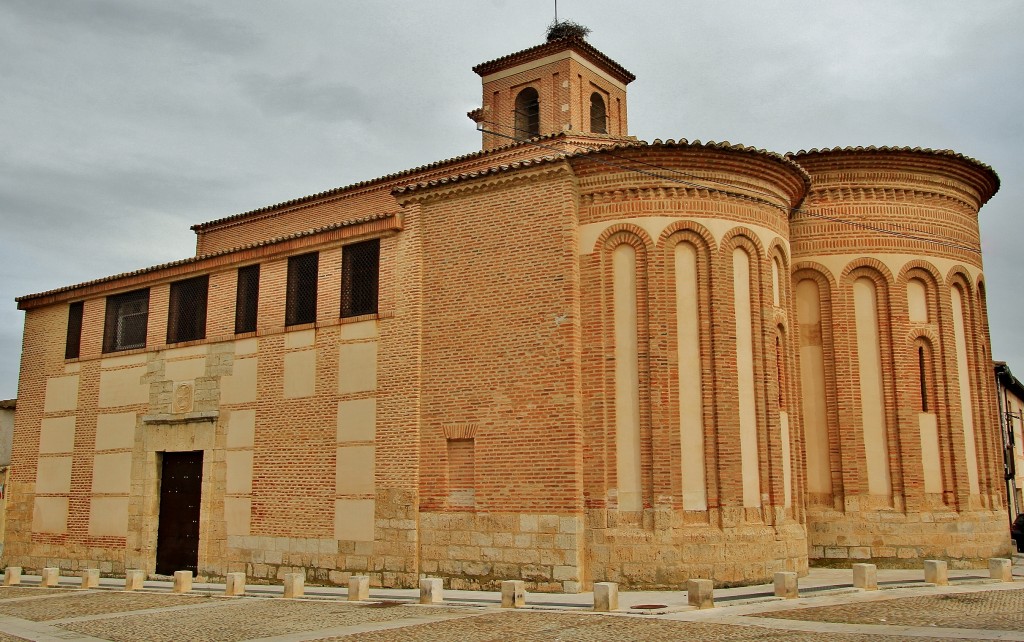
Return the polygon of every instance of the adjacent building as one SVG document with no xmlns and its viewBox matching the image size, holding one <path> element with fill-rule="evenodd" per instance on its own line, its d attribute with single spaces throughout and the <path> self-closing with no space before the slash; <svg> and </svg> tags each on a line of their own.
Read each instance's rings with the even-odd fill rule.
<svg viewBox="0 0 1024 642">
<path fill-rule="evenodd" d="M 994 392 L 977 213 L 1000 185 L 991 167 L 951 151 L 881 147 L 810 150 L 785 155 L 738 145 L 673 140 L 641 142 L 628 135 L 627 89 L 634 75 L 580 38 L 567 36 L 480 65 L 483 105 L 470 113 L 484 139 L 478 152 L 194 226 L 195 257 L 19 298 L 25 329 L 5 561 L 28 568 L 100 566 L 108 574 L 135 567 L 160 575 L 187 568 L 209 577 L 237 570 L 267 581 L 303 569 L 311 581 L 336 582 L 364 573 L 382 586 L 413 586 L 421 575 L 442 576 L 455 588 L 493 587 L 500 579 L 525 578 L 533 590 L 578 591 L 604 579 L 636 587 L 674 587 L 689 577 L 708 577 L 723 585 L 764 581 L 776 571 L 862 559 L 898 566 L 929 556 L 963 564 L 1010 552 Z"/>
</svg>

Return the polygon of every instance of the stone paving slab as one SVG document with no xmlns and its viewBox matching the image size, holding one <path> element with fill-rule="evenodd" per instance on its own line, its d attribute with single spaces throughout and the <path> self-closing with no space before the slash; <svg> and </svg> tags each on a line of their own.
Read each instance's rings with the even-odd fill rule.
<svg viewBox="0 0 1024 642">
<path fill-rule="evenodd" d="M 223 599 L 223 605 L 187 611 L 157 612 L 121 615 L 99 620 L 61 624 L 62 629 L 118 642 L 159 642 L 202 641 L 233 642 L 350 626 L 373 622 L 414 618 L 424 622 L 465 615 L 465 610 L 440 607 L 398 606 L 376 607 L 371 604 L 352 604 L 337 602 L 252 598 Z"/>
<path fill-rule="evenodd" d="M 1003 590 L 978 592 L 906 597 L 868 603 L 858 603 L 766 613 L 762 617 L 810 621 L 856 624 L 884 624 L 892 626 L 904 626 L 925 627 L 929 626 L 1011 631 L 1024 631 L 1024 590 Z"/>
<path fill-rule="evenodd" d="M 824 639 L 820 632 L 797 632 L 785 630 L 768 630 L 750 626 L 733 626 L 695 622 L 676 622 L 650 618 L 563 613 L 544 611 L 517 611 L 480 615 L 476 617 L 443 621 L 435 624 L 411 626 L 398 629 L 354 632 L 350 635 L 321 638 L 317 642 L 346 642 L 356 639 L 369 642 L 410 642 L 443 640 L 463 642 L 504 642 L 511 639 L 525 642 L 559 640 L 643 642 L 654 640 L 700 640 L 738 642 L 750 640 L 783 640 L 795 642 L 820 642 Z M 826 638 L 835 642 L 879 642 L 884 639 L 875 635 L 835 634 Z M 928 638 L 914 638 L 920 642 L 927 642 Z"/>
</svg>

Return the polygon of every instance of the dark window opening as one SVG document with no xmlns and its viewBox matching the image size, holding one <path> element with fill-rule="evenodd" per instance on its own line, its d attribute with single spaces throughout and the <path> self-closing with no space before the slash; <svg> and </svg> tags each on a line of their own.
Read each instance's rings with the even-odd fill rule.
<svg viewBox="0 0 1024 642">
<path fill-rule="evenodd" d="M 778 405 L 780 411 L 785 411 L 786 407 L 786 400 L 785 389 L 786 385 L 785 374 L 785 364 L 781 341 L 780 337 L 777 334 L 776 339 L 777 377 L 778 385 Z"/>
<path fill-rule="evenodd" d="M 148 322 L 149 289 L 144 289 L 107 297 L 105 319 L 103 352 L 105 353 L 145 347 Z"/>
<path fill-rule="evenodd" d="M 80 357 L 80 348 L 82 327 L 84 310 L 84 302 L 72 302 L 69 307 L 66 341 L 65 359 L 74 359 Z"/>
<path fill-rule="evenodd" d="M 319 252 L 314 252 L 290 257 L 288 263 L 287 289 L 286 300 L 286 326 L 290 326 L 315 322 L 317 309 L 318 262 Z"/>
<path fill-rule="evenodd" d="M 928 401 L 928 387 L 926 375 L 925 352 L 924 347 L 918 346 L 918 353 L 919 376 L 920 388 L 921 412 L 929 412 Z"/>
<path fill-rule="evenodd" d="M 539 96 L 535 89 L 528 87 L 519 92 L 515 101 L 515 138 L 530 138 L 540 136 Z"/>
<path fill-rule="evenodd" d="M 342 271 L 341 316 L 345 318 L 378 313 L 379 267 L 379 239 L 343 246 Z"/>
<path fill-rule="evenodd" d="M 252 332 L 257 329 L 260 265 L 256 264 L 238 268 L 237 279 L 235 320 L 235 334 Z"/>
<path fill-rule="evenodd" d="M 207 306 L 208 300 L 209 275 L 204 275 L 171 283 L 170 290 L 167 331 L 167 344 L 182 342 L 205 339 L 206 335 Z"/>
<path fill-rule="evenodd" d="M 594 92 L 591 96 L 590 114 L 591 126 L 591 131 L 595 133 L 607 134 L 607 116 L 605 103 L 600 93 Z"/>
</svg>

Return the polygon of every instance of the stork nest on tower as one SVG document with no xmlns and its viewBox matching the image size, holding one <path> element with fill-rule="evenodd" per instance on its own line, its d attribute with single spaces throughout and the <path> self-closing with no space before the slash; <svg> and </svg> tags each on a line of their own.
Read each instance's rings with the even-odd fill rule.
<svg viewBox="0 0 1024 642">
<path fill-rule="evenodd" d="M 556 20 L 549 25 L 547 31 L 547 42 L 567 38 L 585 39 L 587 35 L 592 32 L 590 28 L 569 20 L 558 21 Z"/>
</svg>

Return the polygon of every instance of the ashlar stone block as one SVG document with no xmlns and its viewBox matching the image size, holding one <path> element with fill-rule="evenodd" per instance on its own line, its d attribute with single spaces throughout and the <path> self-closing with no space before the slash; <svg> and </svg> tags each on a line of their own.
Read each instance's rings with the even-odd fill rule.
<svg viewBox="0 0 1024 642">
<path fill-rule="evenodd" d="M 867 590 L 877 590 L 878 586 L 877 581 L 877 568 L 875 564 L 860 563 L 852 565 L 853 575 L 853 587 Z"/>
<path fill-rule="evenodd" d="M 100 572 L 98 568 L 88 568 L 82 570 L 80 574 L 81 580 L 81 588 L 84 589 L 95 588 L 99 586 Z"/>
<path fill-rule="evenodd" d="M 501 584 L 501 608 L 521 608 L 525 606 L 526 593 L 525 586 L 525 582 L 521 580 L 504 580 Z"/>
<path fill-rule="evenodd" d="M 797 573 L 793 572 L 776 572 L 774 575 L 774 593 L 776 597 L 781 597 L 787 599 L 794 599 L 799 596 L 798 589 L 798 580 Z"/>
<path fill-rule="evenodd" d="M 4 577 L 4 586 L 12 586 L 19 585 L 21 582 L 22 568 L 14 566 L 7 566 Z"/>
<path fill-rule="evenodd" d="M 245 592 L 246 576 L 244 572 L 232 572 L 225 575 L 225 595 L 232 596 L 237 596 L 244 595 Z"/>
<path fill-rule="evenodd" d="M 618 610 L 618 584 L 613 582 L 598 582 L 594 584 L 594 611 L 603 612 L 608 612 Z"/>
<path fill-rule="evenodd" d="M 709 579 L 691 579 L 687 581 L 687 588 L 688 604 L 699 609 L 714 608 L 713 595 L 713 581 Z"/>
<path fill-rule="evenodd" d="M 947 562 L 943 560 L 924 560 L 924 570 L 925 582 L 937 585 L 948 585 L 948 573 Z"/>
<path fill-rule="evenodd" d="M 440 578 L 422 578 L 419 582 L 420 596 L 419 600 L 421 604 L 437 604 L 443 602 L 443 580 Z"/>
<path fill-rule="evenodd" d="M 353 576 L 349 579 L 348 588 L 348 601 L 366 601 L 369 597 L 369 576 L 361 575 L 363 576 Z"/>
<path fill-rule="evenodd" d="M 1003 558 L 990 558 L 989 563 L 990 578 L 1002 582 L 1013 582 L 1012 571 L 1012 560 Z"/>
<path fill-rule="evenodd" d="M 129 591 L 138 590 L 143 588 L 145 577 L 145 571 L 138 569 L 127 569 L 125 572 L 125 583 L 124 590 Z"/>
<path fill-rule="evenodd" d="M 47 567 L 42 569 L 41 576 L 41 586 L 46 587 L 54 587 L 58 585 L 59 581 L 59 568 L 53 567 Z"/>
<path fill-rule="evenodd" d="M 192 590 L 192 584 L 193 578 L 192 571 L 188 570 L 182 570 L 174 572 L 173 591 L 175 593 L 186 593 Z"/>
<path fill-rule="evenodd" d="M 304 596 L 304 585 L 305 575 L 302 573 L 288 573 L 283 577 L 284 588 L 283 597 L 288 598 L 297 598 Z"/>
</svg>

